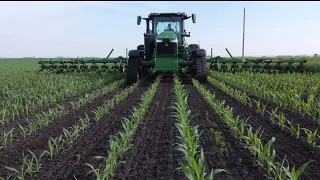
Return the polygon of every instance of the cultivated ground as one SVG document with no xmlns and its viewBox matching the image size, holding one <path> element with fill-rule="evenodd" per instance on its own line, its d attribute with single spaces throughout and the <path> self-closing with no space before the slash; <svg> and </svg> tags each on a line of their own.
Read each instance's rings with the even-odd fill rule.
<svg viewBox="0 0 320 180">
<path fill-rule="evenodd" d="M 320 138 L 318 130 L 320 122 L 320 74 L 289 74 L 275 75 L 243 73 L 224 73 L 210 72 L 207 84 L 200 84 L 194 79 L 185 75 L 168 77 L 153 77 L 138 82 L 130 87 L 125 85 L 124 73 L 71 73 L 37 72 L 38 67 L 33 61 L 0 61 L 0 176 L 4 179 L 16 179 L 20 178 L 40 180 L 49 180 L 73 179 L 84 180 L 97 179 L 97 175 L 104 175 L 110 179 L 187 179 L 191 176 L 195 179 L 208 178 L 212 170 L 221 170 L 215 178 L 233 180 L 260 180 L 269 178 L 280 179 L 295 179 L 289 176 L 297 176 L 296 170 L 302 167 L 299 179 L 310 179 L 315 180 L 320 178 Z M 305 162 L 307 167 L 303 170 Z"/>
</svg>

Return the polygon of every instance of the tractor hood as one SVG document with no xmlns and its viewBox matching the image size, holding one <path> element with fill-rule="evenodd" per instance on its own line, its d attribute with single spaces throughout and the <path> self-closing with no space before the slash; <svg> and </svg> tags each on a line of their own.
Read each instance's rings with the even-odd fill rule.
<svg viewBox="0 0 320 180">
<path fill-rule="evenodd" d="M 173 32 L 164 32 L 160 33 L 157 37 L 157 41 L 161 41 L 166 39 L 172 41 L 177 39 L 177 35 Z"/>
</svg>

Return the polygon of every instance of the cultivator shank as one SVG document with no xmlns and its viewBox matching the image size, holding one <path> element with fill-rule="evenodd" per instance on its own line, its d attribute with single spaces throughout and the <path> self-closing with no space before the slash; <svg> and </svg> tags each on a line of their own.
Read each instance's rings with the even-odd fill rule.
<svg viewBox="0 0 320 180">
<path fill-rule="evenodd" d="M 40 64 L 40 70 L 42 71 L 46 70 L 53 71 L 51 70 L 64 71 L 85 71 L 83 72 L 90 71 L 107 71 L 111 72 L 114 71 L 118 71 L 123 72 L 126 66 L 127 58 L 122 57 L 120 56 L 117 58 L 109 59 L 109 57 L 113 51 L 113 48 L 106 58 L 88 59 L 72 59 L 66 60 L 62 59 L 58 60 L 42 60 L 38 61 L 38 64 Z"/>
<path fill-rule="evenodd" d="M 223 58 L 219 56 L 208 59 L 206 61 L 210 63 L 209 68 L 209 69 L 213 70 L 213 69 L 220 72 L 228 72 L 226 71 L 233 72 L 247 71 L 254 72 L 265 72 L 272 73 L 277 72 L 281 73 L 292 72 L 303 72 L 304 70 L 304 63 L 308 62 L 307 61 L 306 59 L 281 59 L 283 58 L 275 59 L 267 58 L 247 59 L 233 58 L 229 51 L 226 48 L 226 50 L 229 54 L 231 58 L 231 59 L 227 58 Z"/>
</svg>

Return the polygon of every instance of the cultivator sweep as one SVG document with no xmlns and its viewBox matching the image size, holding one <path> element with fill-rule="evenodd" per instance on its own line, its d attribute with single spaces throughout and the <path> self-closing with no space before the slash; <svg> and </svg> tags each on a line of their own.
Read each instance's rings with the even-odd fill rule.
<svg viewBox="0 0 320 180">
<path fill-rule="evenodd" d="M 124 72 L 124 70 L 126 66 L 127 58 L 120 56 L 117 58 L 109 59 L 110 56 L 114 49 L 112 49 L 108 56 L 106 58 L 90 59 L 78 59 L 62 60 L 64 59 L 56 60 L 42 60 L 38 61 L 38 64 L 40 64 L 40 71 L 48 70 L 51 71 L 56 70 L 61 72 L 66 70 L 67 71 L 76 71 L 80 72 L 81 71 L 110 71 L 108 72 L 117 71 Z"/>
<path fill-rule="evenodd" d="M 303 72 L 304 70 L 304 63 L 308 62 L 307 61 L 306 59 L 284 59 L 280 58 L 276 59 L 268 58 L 246 59 L 247 58 L 241 59 L 233 58 L 233 57 L 226 47 L 226 51 L 227 51 L 231 58 L 232 59 L 223 58 L 219 56 L 215 57 L 212 57 L 212 52 L 211 54 L 211 58 L 206 60 L 210 63 L 209 68 L 209 69 L 213 69 L 220 72 L 238 72 L 242 71 L 259 72 L 265 72 L 272 73 L 277 72 L 281 73 L 292 72 Z"/>
</svg>

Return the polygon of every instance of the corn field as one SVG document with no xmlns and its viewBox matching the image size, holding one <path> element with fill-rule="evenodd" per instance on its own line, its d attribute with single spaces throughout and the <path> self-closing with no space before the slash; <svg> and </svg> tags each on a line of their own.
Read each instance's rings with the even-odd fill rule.
<svg viewBox="0 0 320 180">
<path fill-rule="evenodd" d="M 142 179 L 207 180 L 219 179 L 238 180 L 257 180 L 274 179 L 279 180 L 320 179 L 320 134 L 318 130 L 320 126 L 320 73 L 265 74 L 261 73 L 255 74 L 247 72 L 229 73 L 209 72 L 208 83 L 202 84 L 188 76 L 173 74 L 173 78 L 166 78 L 161 75 L 140 81 L 130 86 L 126 86 L 125 74 L 118 72 L 113 73 L 107 72 L 68 72 L 59 74 L 52 72 L 39 72 L 36 63 L 28 61 L 8 61 L 2 60 L 0 66 L 0 180 L 14 179 L 27 180 L 95 180 Z"/>
</svg>

